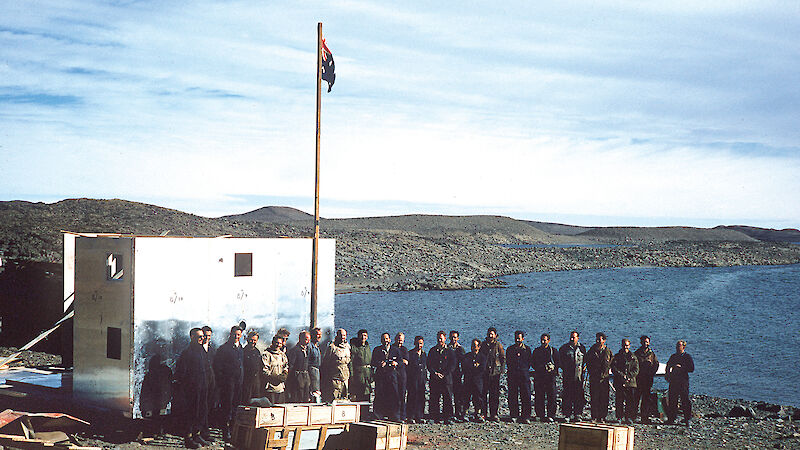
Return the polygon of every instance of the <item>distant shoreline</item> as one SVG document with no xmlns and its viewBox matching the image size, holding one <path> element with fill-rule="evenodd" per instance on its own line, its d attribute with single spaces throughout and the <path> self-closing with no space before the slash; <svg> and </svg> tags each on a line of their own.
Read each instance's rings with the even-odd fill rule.
<svg viewBox="0 0 800 450">
<path fill-rule="evenodd" d="M 506 286 L 498 277 L 520 273 L 612 268 L 651 267 L 721 267 L 800 264 L 800 246 L 787 243 L 743 242 L 667 242 L 616 247 L 539 247 L 523 248 L 476 245 L 453 249 L 453 253 L 436 260 L 426 259 L 422 256 L 427 252 L 434 253 L 436 249 L 422 246 L 406 248 L 407 252 L 394 254 L 394 258 L 385 258 L 377 263 L 378 270 L 372 270 L 379 276 L 367 277 L 340 266 L 337 261 L 337 293 L 372 291 L 392 291 L 477 289 Z M 472 257 L 468 262 L 460 257 L 464 252 Z"/>
</svg>

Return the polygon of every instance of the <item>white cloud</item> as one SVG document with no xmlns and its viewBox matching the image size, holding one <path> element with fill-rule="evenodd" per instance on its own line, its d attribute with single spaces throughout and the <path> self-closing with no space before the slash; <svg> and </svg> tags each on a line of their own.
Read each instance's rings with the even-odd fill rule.
<svg viewBox="0 0 800 450">
<path fill-rule="evenodd" d="M 418 2 L 395 4 L 350 1 L 336 4 L 268 5 L 246 2 L 174 4 L 155 2 L 110 5 L 86 2 L 10 5 L 0 23 L 0 198 L 78 196 L 187 199 L 199 210 L 242 206 L 241 198 L 307 198 L 313 193 L 315 24 L 321 20 L 337 63 L 337 84 L 323 99 L 323 193 L 337 211 L 394 211 L 417 206 L 478 212 L 491 208 L 534 214 L 684 218 L 694 220 L 737 218 L 800 223 L 800 208 L 789 193 L 797 191 L 800 87 L 795 6 L 764 2 L 643 4 L 639 2 L 463 4 L 458 7 Z"/>
</svg>

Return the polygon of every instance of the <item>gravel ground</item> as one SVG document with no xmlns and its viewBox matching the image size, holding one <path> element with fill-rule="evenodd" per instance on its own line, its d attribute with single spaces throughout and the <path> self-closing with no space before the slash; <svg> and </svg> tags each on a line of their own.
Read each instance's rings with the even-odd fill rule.
<svg viewBox="0 0 800 450">
<path fill-rule="evenodd" d="M 800 408 L 749 401 L 716 398 L 703 395 L 693 395 L 693 421 L 691 427 L 658 423 L 650 425 L 634 424 L 636 449 L 674 449 L 719 448 L 753 449 L 776 448 L 800 449 Z M 467 423 L 448 425 L 433 424 L 409 425 L 408 449 L 463 449 L 470 450 L 485 449 L 558 448 L 559 423 L 543 423 L 536 421 L 528 425 L 502 421 L 498 423 Z M 88 446 L 128 449 L 183 448 L 183 440 L 167 422 L 166 427 L 167 433 L 157 435 L 154 422 L 110 418 L 106 415 L 80 416 L 93 423 L 93 428 L 75 436 L 77 444 Z M 507 393 L 505 380 L 501 380 L 500 420 L 508 417 Z M 26 361 L 53 361 L 58 357 L 26 351 L 23 357 Z M 751 413 L 754 417 L 728 417 L 731 410 L 738 406 Z M 219 429 L 212 429 L 213 444 L 210 448 L 224 448 Z M 614 418 L 614 395 L 612 391 L 609 418 Z M 8 354 L 12 350 L 0 348 L 0 354 Z M 0 410 L 5 408 L 0 397 Z M 588 417 L 588 405 L 583 416 Z"/>
<path fill-rule="evenodd" d="M 15 361 L 13 361 L 8 365 L 12 367 L 17 366 L 33 367 L 59 365 L 63 362 L 61 356 L 47 353 L 27 350 L 17 356 Z M 18 349 L 14 347 L 0 347 L 0 359 L 2 359 L 18 352 Z"/>
<path fill-rule="evenodd" d="M 789 413 L 793 409 L 784 407 L 782 418 L 773 413 L 756 409 L 758 403 L 693 395 L 694 417 L 692 426 L 657 424 L 647 425 L 635 424 L 635 449 L 684 449 L 707 448 L 763 449 L 767 448 L 790 449 L 800 449 L 800 422 L 792 420 Z M 483 449 L 558 448 L 559 423 L 542 423 L 537 421 L 530 424 L 521 424 L 505 422 L 476 424 L 468 423 L 449 425 L 429 424 L 409 426 L 408 449 L 457 449 L 474 450 Z M 78 437 L 80 444 L 127 449 L 183 448 L 182 438 L 171 433 L 153 438 L 136 439 L 137 430 L 117 430 L 82 434 Z M 756 413 L 756 418 L 734 418 L 725 416 L 736 405 L 753 408 Z M 213 448 L 224 448 L 219 431 L 214 429 L 211 434 L 215 439 Z M 508 410 L 501 404 L 501 418 Z"/>
</svg>

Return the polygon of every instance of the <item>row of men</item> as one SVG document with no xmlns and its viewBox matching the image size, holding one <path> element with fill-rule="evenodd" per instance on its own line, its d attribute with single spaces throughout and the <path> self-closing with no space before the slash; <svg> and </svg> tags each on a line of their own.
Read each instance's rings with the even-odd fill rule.
<svg viewBox="0 0 800 450">
<path fill-rule="evenodd" d="M 176 408 L 185 421 L 186 447 L 193 448 L 207 445 L 210 438 L 208 430 L 208 417 L 213 410 L 217 410 L 224 439 L 230 440 L 230 425 L 237 405 L 250 403 L 251 399 L 265 397 L 273 404 L 291 402 L 330 401 L 347 397 L 350 377 L 350 347 L 346 340 L 346 332 L 340 329 L 335 340 L 326 347 L 323 355 L 319 345 L 322 334 L 320 328 L 301 332 L 296 345 L 287 351 L 288 330 L 282 329 L 273 337 L 270 347 L 262 353 L 258 347 L 259 333 L 251 330 L 246 337 L 247 345 L 241 345 L 243 329 L 238 325 L 231 328 L 227 341 L 215 350 L 210 344 L 213 331 L 209 326 L 190 330 L 190 344 L 180 355 L 176 368 Z"/>
<path fill-rule="evenodd" d="M 465 421 L 470 402 L 474 408 L 473 419 L 498 421 L 500 376 L 507 371 L 510 415 L 524 423 L 531 419 L 531 374 L 534 380 L 536 414 L 542 421 L 554 421 L 556 409 L 556 378 L 561 370 L 563 380 L 562 409 L 565 418 L 579 419 L 585 406 L 584 377 L 589 374 L 592 420 L 604 420 L 608 413 L 609 383 L 613 373 L 617 392 L 617 417 L 632 422 L 641 403 L 645 424 L 652 409 L 650 391 L 658 362 L 646 336 L 641 337 L 641 347 L 635 352 L 630 352 L 630 343 L 627 339 L 616 356 L 607 348 L 605 334 L 597 333 L 597 342 L 588 352 L 579 341 L 579 332 L 573 331 L 568 342 L 558 350 L 550 346 L 550 335 L 542 334 L 540 347 L 532 349 L 524 343 L 525 336 L 522 331 L 515 332 L 515 344 L 506 350 L 498 340 L 497 330 L 491 326 L 484 341 L 473 339 L 469 353 L 460 345 L 458 331 L 450 331 L 449 340 L 443 331 L 437 334 L 437 345 L 424 352 L 424 338 L 416 335 L 412 350 L 404 346 L 404 333 L 397 333 L 393 344 L 389 333 L 382 333 L 381 345 L 371 350 L 367 330 L 362 330 L 348 343 L 345 329 L 337 330 L 335 339 L 321 350 L 322 330 L 302 331 L 295 346 L 286 351 L 287 330 L 280 330 L 263 353 L 256 347 L 260 336 L 254 330 L 248 333 L 246 346 L 241 346 L 242 328 L 233 326 L 226 343 L 215 351 L 209 345 L 212 331 L 209 327 L 191 329 L 191 343 L 178 360 L 176 378 L 181 390 L 187 424 L 187 446 L 206 445 L 209 410 L 216 406 L 220 409 L 223 434 L 229 440 L 229 425 L 236 406 L 256 397 L 266 397 L 273 403 L 343 400 L 367 401 L 371 399 L 373 380 L 375 388 L 374 412 L 380 416 L 400 421 L 418 422 L 423 420 L 426 386 L 430 389 L 429 415 L 443 422 Z M 680 340 L 667 368 L 670 385 L 670 420 L 674 420 L 678 398 L 682 404 L 687 423 L 691 413 L 688 395 L 688 373 L 694 370 L 692 358 L 684 352 L 685 342 Z"/>
<path fill-rule="evenodd" d="M 629 339 L 623 339 L 621 348 L 615 356 L 607 346 L 605 333 L 596 333 L 596 343 L 588 350 L 579 342 L 580 336 L 577 331 L 572 331 L 569 341 L 557 350 L 550 345 L 550 336 L 546 333 L 540 336 L 541 345 L 534 349 L 525 344 L 525 334 L 521 331 L 515 331 L 515 344 L 506 349 L 498 340 L 496 328 L 490 327 L 485 340 L 472 339 L 469 352 L 460 345 L 458 331 L 449 332 L 449 344 L 443 331 L 437 332 L 437 344 L 425 354 L 423 337 L 416 336 L 412 350 L 405 349 L 403 333 L 398 333 L 392 345 L 389 333 L 381 335 L 381 346 L 373 350 L 370 364 L 375 370 L 375 397 L 374 410 L 377 414 L 394 420 L 416 422 L 423 420 L 426 380 L 429 386 L 429 416 L 440 422 L 465 421 L 470 402 L 474 408 L 473 420 L 480 422 L 485 420 L 498 421 L 501 374 L 506 373 L 508 385 L 508 401 L 511 418 L 526 424 L 531 420 L 531 375 L 534 381 L 535 413 L 542 421 L 553 422 L 556 414 L 556 380 L 561 370 L 562 382 L 562 412 L 566 420 L 580 420 L 585 404 L 584 382 L 588 374 L 590 390 L 592 420 L 605 422 L 609 409 L 610 382 L 613 377 L 616 393 L 616 416 L 621 422 L 632 423 L 638 415 L 640 404 L 642 423 L 649 423 L 650 413 L 655 410 L 651 389 L 659 364 L 648 337 L 642 335 L 640 348 L 632 352 Z M 691 405 L 688 394 L 688 374 L 694 371 L 693 359 L 685 351 L 686 341 L 679 341 L 667 365 L 666 377 L 670 384 L 668 421 L 673 423 L 680 403 L 687 426 L 691 415 Z"/>
</svg>

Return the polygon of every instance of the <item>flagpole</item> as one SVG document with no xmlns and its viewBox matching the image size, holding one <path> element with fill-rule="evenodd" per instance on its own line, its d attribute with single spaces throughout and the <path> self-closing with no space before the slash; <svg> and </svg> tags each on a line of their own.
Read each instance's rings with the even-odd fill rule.
<svg viewBox="0 0 800 450">
<path fill-rule="evenodd" d="M 316 154 L 315 177 L 314 231 L 312 250 L 312 269 L 311 292 L 310 321 L 310 328 L 317 327 L 317 290 L 318 258 L 319 236 L 319 226 L 320 222 L 319 207 L 320 151 L 320 127 L 321 105 L 321 73 L 322 57 L 321 53 L 322 43 L 322 23 L 319 22 L 317 28 L 317 55 L 316 90 Z"/>
</svg>

